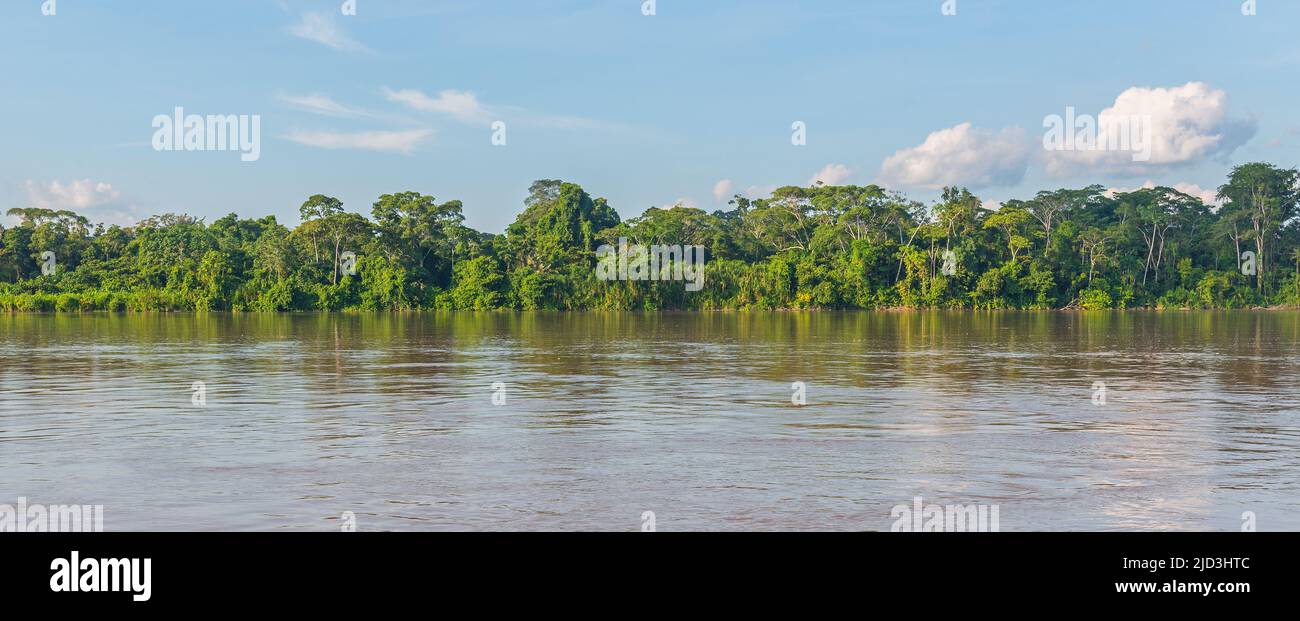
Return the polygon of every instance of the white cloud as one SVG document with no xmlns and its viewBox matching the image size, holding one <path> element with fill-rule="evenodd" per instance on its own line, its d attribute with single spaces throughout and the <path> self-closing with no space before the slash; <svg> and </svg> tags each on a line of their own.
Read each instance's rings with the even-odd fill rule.
<svg viewBox="0 0 1300 621">
<path fill-rule="evenodd" d="M 517 119 L 523 125 L 548 129 L 569 130 L 588 130 L 612 132 L 635 133 L 644 137 L 660 137 L 653 133 L 645 132 L 629 126 L 617 123 L 581 117 L 532 113 L 519 108 L 505 108 L 502 112 Z"/>
<path fill-rule="evenodd" d="M 25 182 L 30 202 L 35 206 L 50 209 L 86 209 L 102 204 L 118 200 L 121 194 L 111 184 L 84 179 L 73 181 L 65 185 L 56 180 L 47 185 L 38 185 L 32 179 Z"/>
<path fill-rule="evenodd" d="M 742 189 L 738 188 L 733 180 L 729 179 L 724 179 L 715 184 L 713 191 L 713 195 L 716 201 L 720 203 L 727 203 L 737 194 L 741 195 L 752 200 L 767 197 L 777 190 L 780 186 L 776 185 L 752 185 Z"/>
<path fill-rule="evenodd" d="M 879 176 L 884 183 L 903 187 L 933 189 L 952 185 L 973 188 L 1016 185 L 1023 180 L 1029 160 L 1030 147 L 1023 128 L 1007 128 L 997 132 L 974 128 L 968 122 L 931 133 L 921 145 L 898 151 L 883 162 Z"/>
<path fill-rule="evenodd" d="M 728 179 L 723 179 L 716 183 L 713 189 L 713 194 L 715 201 L 721 203 L 726 202 L 732 198 L 735 187 L 734 181 Z"/>
<path fill-rule="evenodd" d="M 357 132 L 350 133 L 322 131 L 318 132 L 294 132 L 285 137 L 290 140 L 308 146 L 326 149 L 352 149 L 410 154 L 419 144 L 432 135 L 432 130 L 426 129 L 416 129 L 418 130 Z"/>
<path fill-rule="evenodd" d="M 1170 88 L 1131 87 L 1120 94 L 1112 105 L 1101 112 L 1096 118 L 1126 119 L 1137 118 L 1144 124 L 1149 118 L 1150 158 L 1144 161 L 1134 161 L 1134 150 L 1046 150 L 1046 169 L 1048 173 L 1060 176 L 1086 171 L 1095 171 L 1130 174 L 1197 163 L 1211 158 L 1226 156 L 1254 136 L 1256 129 L 1254 121 L 1230 119 L 1228 115 L 1228 98 L 1225 91 L 1212 88 L 1203 82 L 1190 82 L 1182 86 Z M 1098 128 L 1099 138 L 1106 136 L 1106 130 Z"/>
<path fill-rule="evenodd" d="M 404 89 L 396 90 L 385 88 L 384 93 L 388 101 L 402 104 L 414 110 L 444 114 L 460 122 L 473 125 L 482 125 L 498 120 L 537 128 L 567 130 L 590 130 L 636 134 L 646 138 L 661 138 L 662 136 L 642 131 L 626 125 L 576 116 L 554 115 L 537 113 L 515 106 L 489 105 L 481 102 L 475 93 L 451 89 L 440 91 L 436 98 L 416 89 Z"/>
<path fill-rule="evenodd" d="M 667 208 L 683 208 L 698 209 L 697 203 L 694 199 L 687 197 L 683 197 L 667 203 L 666 202 Z"/>
<path fill-rule="evenodd" d="M 480 124 L 490 121 L 493 116 L 473 92 L 450 90 L 441 91 L 435 99 L 418 90 L 410 89 L 397 90 L 383 89 L 389 101 L 400 103 L 417 110 L 435 112 L 449 115 L 463 123 Z"/>
<path fill-rule="evenodd" d="M 356 40 L 339 26 L 333 13 L 327 12 L 308 12 L 302 14 L 300 23 L 294 25 L 289 28 L 289 32 L 295 36 L 321 44 L 337 50 L 368 52 L 368 48 Z"/>
<path fill-rule="evenodd" d="M 1181 182 L 1168 186 L 1178 191 L 1200 199 L 1204 203 L 1211 206 L 1218 206 L 1221 204 L 1218 198 L 1216 189 L 1207 189 L 1203 188 L 1197 184 L 1186 182 Z M 1158 186 L 1153 180 L 1148 180 L 1139 188 L 1110 188 L 1105 192 L 1105 196 L 1112 197 L 1117 194 L 1132 192 L 1138 189 L 1151 189 Z"/>
<path fill-rule="evenodd" d="M 1174 189 L 1189 195 L 1199 198 L 1208 205 L 1214 206 L 1220 204 L 1217 189 L 1206 189 L 1194 183 L 1180 182 L 1172 186 Z"/>
<path fill-rule="evenodd" d="M 75 211 L 93 221 L 128 226 L 136 222 L 137 208 L 123 199 L 121 192 L 115 189 L 111 183 L 95 182 L 90 179 L 74 180 L 66 184 L 56 180 L 46 184 L 40 184 L 30 179 L 25 182 L 25 188 L 30 206 L 47 209 Z"/>
<path fill-rule="evenodd" d="M 348 107 L 335 101 L 326 95 L 316 94 L 308 95 L 280 95 L 278 99 L 298 109 L 318 115 L 341 118 L 357 118 L 373 116 L 367 112 Z"/>
<path fill-rule="evenodd" d="M 840 164 L 829 164 L 815 174 L 808 182 L 808 186 L 815 186 L 819 183 L 830 186 L 839 185 L 850 177 L 854 173 L 851 169 L 844 165 Z"/>
</svg>

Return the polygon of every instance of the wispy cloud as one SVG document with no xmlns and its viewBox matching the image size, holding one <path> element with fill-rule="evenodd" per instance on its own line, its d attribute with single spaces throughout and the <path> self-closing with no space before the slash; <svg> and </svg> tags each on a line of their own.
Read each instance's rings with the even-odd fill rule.
<svg viewBox="0 0 1300 621">
<path fill-rule="evenodd" d="M 281 101 L 300 110 L 319 115 L 338 118 L 362 118 L 373 117 L 374 115 L 366 111 L 350 107 L 335 101 L 328 96 L 320 94 L 298 95 L 287 95 L 283 94 L 276 97 Z"/>
<path fill-rule="evenodd" d="M 448 90 L 441 91 L 437 97 L 432 97 L 420 91 L 412 89 L 392 90 L 385 87 L 384 94 L 389 101 L 405 105 L 415 110 L 445 114 L 465 123 L 478 124 L 489 122 L 495 116 L 478 99 L 474 93 L 464 91 Z"/>
<path fill-rule="evenodd" d="M 310 147 L 339 150 L 343 149 L 401 153 L 406 154 L 412 153 L 418 145 L 431 136 L 433 132 L 429 129 L 417 129 L 401 131 L 339 132 L 326 131 L 306 132 L 293 132 L 284 137 L 289 140 Z"/>
<path fill-rule="evenodd" d="M 361 150 L 410 154 L 425 140 L 433 134 L 433 130 L 426 128 L 402 130 L 382 130 L 347 132 L 331 130 L 298 131 L 287 134 L 284 138 L 303 145 L 317 148 L 343 150 Z M 321 116 L 344 119 L 393 119 L 388 115 L 380 114 L 343 104 L 324 94 L 315 93 L 304 95 L 283 94 L 276 96 L 280 101 L 296 109 Z M 409 126 L 410 121 L 403 122 Z"/>
<path fill-rule="evenodd" d="M 640 133 L 636 128 L 621 124 L 577 116 L 556 115 L 534 112 L 518 106 L 494 105 L 485 104 L 471 91 L 443 90 L 435 97 L 416 89 L 403 89 L 397 90 L 385 88 L 384 93 L 388 101 L 402 104 L 414 110 L 442 114 L 462 123 L 480 125 L 499 120 L 511 122 L 522 126 L 547 129 L 601 131 L 631 133 Z"/>
<path fill-rule="evenodd" d="M 371 50 L 355 39 L 344 29 L 339 25 L 337 19 L 332 13 L 322 12 L 306 12 L 301 15 L 300 22 L 290 27 L 289 32 L 297 37 L 315 42 L 340 51 L 357 52 L 370 52 Z"/>
</svg>

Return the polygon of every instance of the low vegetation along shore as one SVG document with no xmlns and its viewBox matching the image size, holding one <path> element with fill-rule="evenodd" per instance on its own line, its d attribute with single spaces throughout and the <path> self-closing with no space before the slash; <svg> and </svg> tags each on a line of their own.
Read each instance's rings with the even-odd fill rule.
<svg viewBox="0 0 1300 621">
<path fill-rule="evenodd" d="M 1300 303 L 1300 236 L 1297 171 L 1256 162 L 1234 168 L 1219 192 L 1217 207 L 1166 186 L 1116 193 L 1099 186 L 1048 191 L 989 210 L 966 189 L 947 188 L 936 203 L 925 205 L 877 186 L 785 187 L 760 200 L 736 196 L 729 210 L 710 213 L 688 207 L 654 208 L 625 221 L 605 199 L 593 198 L 578 185 L 550 179 L 533 183 L 523 211 L 502 235 L 466 228 L 461 203 L 409 192 L 380 196 L 366 218 L 323 194 L 310 197 L 300 208 L 301 224 L 291 230 L 272 216 L 246 220 L 232 214 L 209 223 L 187 215 L 161 214 L 129 227 L 96 225 L 74 212 L 36 208 L 9 209 L 17 225 L 0 228 L 0 310 L 24 312 L 124 311 L 489 310 L 566 310 L 971 308 L 975 309 L 1232 308 L 1291 305 Z M 635 245 L 701 246 L 706 256 L 703 288 L 692 292 L 680 282 L 597 279 L 597 249 L 622 240 Z"/>
</svg>

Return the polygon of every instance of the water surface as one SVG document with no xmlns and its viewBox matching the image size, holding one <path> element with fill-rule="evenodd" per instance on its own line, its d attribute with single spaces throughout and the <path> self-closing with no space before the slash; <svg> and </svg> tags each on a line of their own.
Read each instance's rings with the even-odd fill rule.
<svg viewBox="0 0 1300 621">
<path fill-rule="evenodd" d="M 968 313 L 859 313 L 676 313 L 277 315 L 0 315 L 0 503 L 103 504 L 106 530 L 338 530 L 342 513 L 354 512 L 359 530 L 638 530 L 644 511 L 654 511 L 658 530 L 889 530 L 891 508 L 920 496 L 928 503 L 998 505 L 1001 530 L 1240 530 L 1242 512 L 1255 512 L 1259 530 L 1300 530 L 1300 312 Z M 792 405 L 793 382 L 805 382 L 807 405 Z M 193 404 L 195 381 L 204 383 L 205 405 Z M 1098 381 L 1106 385 L 1105 405 L 1094 403 Z"/>
</svg>

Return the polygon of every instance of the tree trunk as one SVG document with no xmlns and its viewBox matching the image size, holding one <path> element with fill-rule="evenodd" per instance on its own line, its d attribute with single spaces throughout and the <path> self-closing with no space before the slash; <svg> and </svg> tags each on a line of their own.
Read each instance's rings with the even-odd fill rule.
<svg viewBox="0 0 1300 621">
<path fill-rule="evenodd" d="M 1142 284 L 1145 288 L 1147 281 L 1147 277 L 1151 262 L 1152 256 L 1154 252 L 1155 238 L 1155 226 L 1153 225 L 1152 237 L 1147 238 L 1144 231 L 1142 231 L 1145 240 L 1147 241 L 1149 250 L 1144 267 L 1144 271 Z"/>
<path fill-rule="evenodd" d="M 336 238 L 334 248 L 334 255 L 332 279 L 332 284 L 337 285 L 339 268 L 339 253 L 341 241 L 341 238 Z"/>
</svg>

